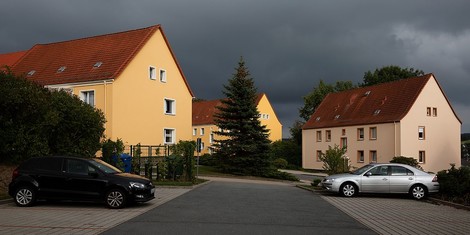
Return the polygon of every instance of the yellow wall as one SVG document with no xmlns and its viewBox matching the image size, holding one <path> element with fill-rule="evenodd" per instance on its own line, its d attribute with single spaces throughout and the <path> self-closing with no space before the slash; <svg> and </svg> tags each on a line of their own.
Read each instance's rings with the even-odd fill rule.
<svg viewBox="0 0 470 235">
<path fill-rule="evenodd" d="M 259 118 L 261 125 L 265 125 L 269 132 L 269 138 L 272 142 L 282 140 L 282 125 L 278 119 L 270 103 L 265 94 L 264 93 L 258 104 L 257 108 L 261 116 Z M 219 128 L 215 125 L 211 124 L 209 125 L 193 125 L 192 134 L 193 140 L 197 142 L 197 138 L 201 138 L 201 140 L 204 144 L 204 147 L 201 151 L 201 155 L 206 153 L 210 153 L 209 149 L 214 143 L 210 143 L 210 134 L 219 130 Z M 214 139 L 220 139 L 225 138 L 214 134 Z M 204 128 L 204 133 L 205 134 L 201 135 L 201 128 Z"/>
<path fill-rule="evenodd" d="M 156 145 L 164 143 L 164 129 L 174 129 L 176 134 L 175 143 L 181 140 L 191 140 L 192 104 L 192 97 L 164 40 L 161 31 L 157 31 L 143 47 L 118 78 L 114 81 L 112 94 L 113 106 L 112 112 L 113 120 L 107 124 L 112 126 L 112 138 L 122 138 L 125 143 L 130 144 Z M 176 115 L 171 115 L 164 114 L 164 98 L 172 99 L 176 101 Z M 157 79 L 153 80 L 149 78 L 149 66 L 155 67 L 157 72 Z M 166 71 L 167 81 L 162 83 L 159 79 L 159 69 L 163 69 Z"/>
<path fill-rule="evenodd" d="M 257 108 L 260 114 L 261 115 L 259 119 L 261 123 L 261 125 L 265 125 L 269 131 L 269 138 L 272 142 L 280 140 L 282 140 L 282 125 L 276 115 L 266 95 L 264 93 L 257 106 Z"/>
</svg>

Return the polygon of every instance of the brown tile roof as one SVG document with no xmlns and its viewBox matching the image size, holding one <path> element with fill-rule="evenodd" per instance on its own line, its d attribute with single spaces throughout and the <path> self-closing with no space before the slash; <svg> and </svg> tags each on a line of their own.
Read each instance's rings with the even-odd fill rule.
<svg viewBox="0 0 470 235">
<path fill-rule="evenodd" d="M 38 44 L 34 46 L 13 66 L 12 70 L 16 75 L 27 74 L 34 69 L 35 73 L 27 78 L 37 82 L 43 85 L 49 85 L 88 82 L 110 79 L 116 79 L 129 63 L 147 42 L 156 31 L 160 30 L 179 69 L 190 93 L 193 94 L 172 51 L 160 25 L 156 25 L 150 27 L 122 32 L 47 44 Z M 94 68 L 94 65 L 99 62 L 103 64 L 98 68 Z M 57 71 L 62 67 L 66 67 L 62 73 Z"/>
<path fill-rule="evenodd" d="M 203 101 L 193 102 L 192 105 L 192 125 L 211 125 L 215 124 L 214 115 L 217 111 L 218 111 L 216 107 L 222 105 L 221 99 L 216 99 L 218 100 Z M 258 94 L 256 100 L 256 104 L 259 104 L 260 101 L 264 94 L 265 93 L 260 93 L 262 94 Z"/>
<path fill-rule="evenodd" d="M 25 54 L 26 54 L 27 51 L 21 51 L 17 52 L 3 54 L 0 54 L 0 67 L 6 66 L 11 67 Z"/>
<path fill-rule="evenodd" d="M 326 96 L 312 116 L 303 127 L 303 129 L 323 128 L 345 126 L 370 124 L 387 123 L 401 120 L 407 114 L 427 82 L 434 77 L 431 73 L 423 76 L 399 80 L 394 82 L 385 83 L 373 86 L 359 88 L 337 93 L 331 93 Z"/>
</svg>

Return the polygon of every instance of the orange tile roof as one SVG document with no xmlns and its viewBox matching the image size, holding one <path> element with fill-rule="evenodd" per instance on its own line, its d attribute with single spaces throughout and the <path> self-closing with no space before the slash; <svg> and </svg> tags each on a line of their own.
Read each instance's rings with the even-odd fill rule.
<svg viewBox="0 0 470 235">
<path fill-rule="evenodd" d="M 87 82 L 111 79 L 116 79 L 129 63 L 141 49 L 154 33 L 159 30 L 162 32 L 164 38 L 191 95 L 193 94 L 164 34 L 160 25 L 156 25 L 150 27 L 122 32 L 90 37 L 66 41 L 47 44 L 38 44 L 33 47 L 13 66 L 12 71 L 18 75 L 27 74 L 34 69 L 35 73 L 27 78 L 35 81 L 43 85 L 50 85 Z M 98 68 L 94 68 L 94 65 L 99 62 L 103 64 Z M 62 67 L 66 67 L 62 73 L 57 71 Z"/>
<path fill-rule="evenodd" d="M 211 125 L 215 124 L 214 114 L 218 111 L 216 107 L 222 105 L 221 99 L 216 99 L 218 100 L 203 101 L 193 102 L 192 105 L 192 125 Z M 260 93 L 262 94 L 258 94 L 256 100 L 256 104 L 259 104 L 260 101 L 264 94 L 265 93 Z"/>
<path fill-rule="evenodd" d="M 0 54 L 0 67 L 6 66 L 11 67 L 25 54 L 26 54 L 27 51 L 21 51 L 17 52 L 3 54 Z"/>
<path fill-rule="evenodd" d="M 305 129 L 323 128 L 345 126 L 386 123 L 399 121 L 407 114 L 429 79 L 434 78 L 433 74 L 428 74 L 423 76 L 405 79 L 387 83 L 354 89 L 342 92 L 328 94 L 311 117 L 303 127 Z"/>
</svg>

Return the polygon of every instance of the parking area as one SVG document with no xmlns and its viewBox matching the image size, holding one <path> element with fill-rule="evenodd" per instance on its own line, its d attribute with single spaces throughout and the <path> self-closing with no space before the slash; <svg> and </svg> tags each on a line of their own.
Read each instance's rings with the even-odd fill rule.
<svg viewBox="0 0 470 235">
<path fill-rule="evenodd" d="M 54 203 L 43 203 L 39 202 L 37 206 L 25 208 L 16 207 L 13 202 L 0 205 L 0 234 L 98 234 L 106 230 L 158 206 L 183 194 L 191 190 L 190 188 L 157 188 L 156 199 L 143 204 L 139 204 L 127 208 L 115 210 L 105 208 L 104 204 L 90 203 L 70 203 L 66 202 Z"/>
<path fill-rule="evenodd" d="M 459 209 L 444 205 L 439 205 L 426 201 L 418 201 L 410 199 L 405 196 L 384 196 L 376 195 L 370 196 L 366 195 L 362 195 L 352 198 L 348 198 L 337 196 L 333 194 L 323 194 L 322 198 L 350 216 L 380 234 L 468 234 L 470 230 L 470 211 Z"/>
</svg>

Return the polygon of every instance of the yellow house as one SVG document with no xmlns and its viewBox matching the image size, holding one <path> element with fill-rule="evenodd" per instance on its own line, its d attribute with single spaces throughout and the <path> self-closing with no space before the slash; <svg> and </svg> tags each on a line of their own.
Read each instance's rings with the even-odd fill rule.
<svg viewBox="0 0 470 235">
<path fill-rule="evenodd" d="M 51 89 L 63 89 L 79 97 L 85 102 L 101 110 L 106 116 L 105 133 L 106 137 L 114 140 L 119 137 L 128 145 L 142 144 L 147 145 L 173 144 L 181 140 L 191 140 L 191 110 L 193 94 L 160 25 L 122 32 L 72 40 L 47 44 L 37 44 L 27 51 L 12 65 L 12 71 L 18 75 L 25 75 L 27 79 L 34 81 Z"/>
<path fill-rule="evenodd" d="M 204 101 L 194 102 L 193 105 L 192 128 L 193 126 L 192 134 L 194 142 L 199 138 L 201 138 L 202 146 L 201 154 L 207 153 L 211 154 L 213 149 L 214 140 L 222 138 L 214 133 L 220 129 L 215 125 L 214 115 L 217 111 L 216 107 L 222 105 L 221 100 L 212 100 L 210 101 Z M 262 93 L 257 96 L 256 104 L 260 115 L 259 119 L 262 125 L 265 125 L 269 131 L 269 139 L 274 142 L 282 139 L 282 125 L 276 115 L 274 110 L 271 105 L 266 94 Z"/>
<path fill-rule="evenodd" d="M 425 171 L 436 172 L 450 168 L 450 164 L 461 165 L 460 137 L 461 129 L 461 122 L 458 117 L 433 74 L 428 74 L 423 76 L 335 93 L 328 94 L 308 121 L 303 127 L 302 134 L 302 167 L 309 169 L 322 169 L 323 164 L 319 159 L 319 155 L 324 154 L 328 147 L 336 145 L 347 147 L 346 158 L 353 167 L 360 167 L 371 162 L 387 163 L 395 156 L 414 157 Z"/>
</svg>

